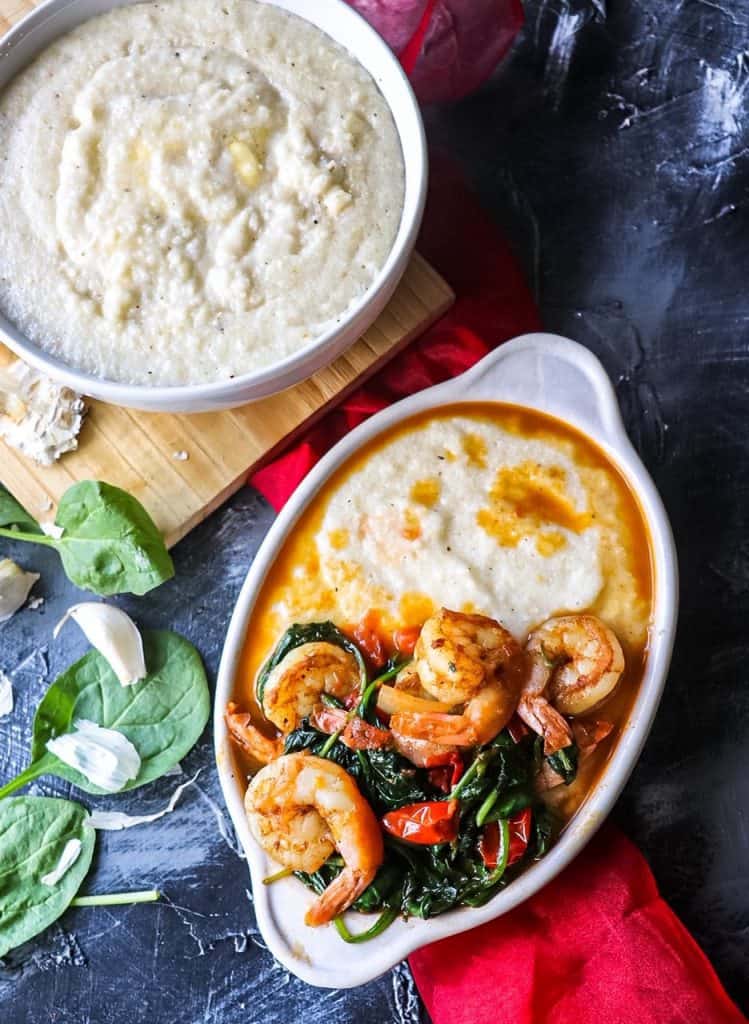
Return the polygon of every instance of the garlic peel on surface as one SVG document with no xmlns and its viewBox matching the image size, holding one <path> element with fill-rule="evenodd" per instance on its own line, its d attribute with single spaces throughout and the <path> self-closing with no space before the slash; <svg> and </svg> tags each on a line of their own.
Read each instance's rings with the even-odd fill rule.
<svg viewBox="0 0 749 1024">
<path fill-rule="evenodd" d="M 54 628 L 53 635 L 56 639 L 68 618 L 74 619 L 90 642 L 109 663 L 122 686 L 132 685 L 145 677 L 147 673 L 141 635 L 132 619 L 121 609 L 113 605 L 97 602 L 82 602 L 71 607 Z"/>
<path fill-rule="evenodd" d="M 94 809 L 90 814 L 86 822 L 89 826 L 98 830 L 115 831 L 153 822 L 170 813 L 174 810 L 184 790 L 195 783 L 201 770 L 200 768 L 193 776 L 176 787 L 166 805 L 160 810 L 149 814 L 133 816 L 122 812 Z"/>
<path fill-rule="evenodd" d="M 51 887 L 57 884 L 78 858 L 81 852 L 82 844 L 80 840 L 76 838 L 72 838 L 66 844 L 63 850 L 57 865 L 52 871 L 42 876 L 41 881 L 45 886 Z"/>
<path fill-rule="evenodd" d="M 46 745 L 47 749 L 67 765 L 82 773 L 94 785 L 108 792 L 118 792 L 126 786 L 127 782 L 136 778 L 140 769 L 141 760 L 137 750 L 125 735 L 114 729 L 104 728 L 84 718 L 74 721 L 74 731 L 50 739 Z"/>
<path fill-rule="evenodd" d="M 39 574 L 26 572 L 11 559 L 5 558 L 0 561 L 0 622 L 4 622 L 24 605 L 33 586 L 39 578 Z"/>
</svg>

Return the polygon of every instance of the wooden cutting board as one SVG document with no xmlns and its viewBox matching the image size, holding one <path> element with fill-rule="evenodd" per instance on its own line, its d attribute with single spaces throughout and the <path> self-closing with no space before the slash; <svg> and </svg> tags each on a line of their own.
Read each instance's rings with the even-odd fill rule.
<svg viewBox="0 0 749 1024">
<path fill-rule="evenodd" d="M 353 389 L 449 308 L 454 297 L 447 283 L 416 253 L 390 302 L 373 326 L 344 355 L 309 379 L 277 395 L 230 411 L 187 415 L 142 413 L 91 400 L 77 451 L 66 454 L 53 467 L 41 467 L 0 441 L 0 480 L 32 514 L 47 519 L 64 491 L 75 481 L 92 478 L 108 481 L 130 491 L 146 506 L 171 546 L 241 486 L 251 471 L 274 454 L 299 431 Z M 0 344 L 0 363 L 12 356 Z"/>
</svg>

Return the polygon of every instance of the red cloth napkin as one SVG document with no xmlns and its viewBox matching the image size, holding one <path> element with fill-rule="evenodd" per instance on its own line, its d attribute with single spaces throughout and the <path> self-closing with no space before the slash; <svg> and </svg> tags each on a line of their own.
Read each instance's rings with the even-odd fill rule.
<svg viewBox="0 0 749 1024">
<path fill-rule="evenodd" d="M 686 929 L 659 895 L 653 875 L 636 847 L 615 828 L 607 826 L 563 873 L 531 899 L 503 917 L 471 931 L 421 949 L 409 958 L 414 980 L 435 1024 L 745 1024 L 746 1019 L 728 998 L 711 965 Z"/>
<path fill-rule="evenodd" d="M 728 998 L 706 957 L 659 895 L 652 874 L 638 850 L 613 828 L 605 828 L 563 874 L 523 905 L 493 923 L 421 949 L 409 958 L 414 978 L 434 1024 L 736 1024 L 746 1020 Z M 278 510 L 319 457 L 348 430 L 391 402 L 463 371 L 501 341 L 539 327 L 537 311 L 510 251 L 450 166 L 433 158 L 429 200 L 419 248 L 444 275 L 456 291 L 457 301 L 449 313 L 333 412 L 308 431 L 304 439 L 250 480 Z"/>
</svg>

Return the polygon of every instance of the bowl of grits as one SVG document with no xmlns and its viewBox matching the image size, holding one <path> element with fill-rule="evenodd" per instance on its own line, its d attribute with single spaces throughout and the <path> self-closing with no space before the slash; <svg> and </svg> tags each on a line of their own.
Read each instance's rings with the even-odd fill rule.
<svg viewBox="0 0 749 1024">
<path fill-rule="evenodd" d="M 0 336 L 20 357 L 75 390 L 109 402 L 150 410 L 191 412 L 230 407 L 273 393 L 304 379 L 340 354 L 378 317 L 405 270 L 422 217 L 427 175 L 423 127 L 416 100 L 395 56 L 365 21 L 341 0 L 208 3 L 204 0 L 122 3 L 115 0 L 50 0 L 17 24 L 0 44 L 0 138 L 4 154 L 0 178 Z"/>
<path fill-rule="evenodd" d="M 669 523 L 656 489 L 625 433 L 612 384 L 595 356 L 568 339 L 536 333 L 508 342 L 460 377 L 415 395 L 374 416 L 339 442 L 304 480 L 272 526 L 251 567 L 230 622 L 218 678 L 214 716 L 216 756 L 223 792 L 250 868 L 258 923 L 269 948 L 285 967 L 311 984 L 334 988 L 365 984 L 422 945 L 493 920 L 536 893 L 574 858 L 604 821 L 629 777 L 652 724 L 668 671 L 677 615 L 677 564 Z"/>
</svg>

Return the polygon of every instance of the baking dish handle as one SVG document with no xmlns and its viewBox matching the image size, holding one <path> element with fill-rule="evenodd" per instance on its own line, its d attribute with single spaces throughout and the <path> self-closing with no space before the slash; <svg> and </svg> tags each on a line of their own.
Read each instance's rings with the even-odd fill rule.
<svg viewBox="0 0 749 1024">
<path fill-rule="evenodd" d="M 535 333 L 522 336 L 507 342 L 486 357 L 461 379 L 461 398 L 511 402 L 539 409 L 573 423 L 592 436 L 606 441 L 616 448 L 629 447 L 613 386 L 600 361 L 583 345 L 562 337 L 544 333 Z"/>
</svg>

